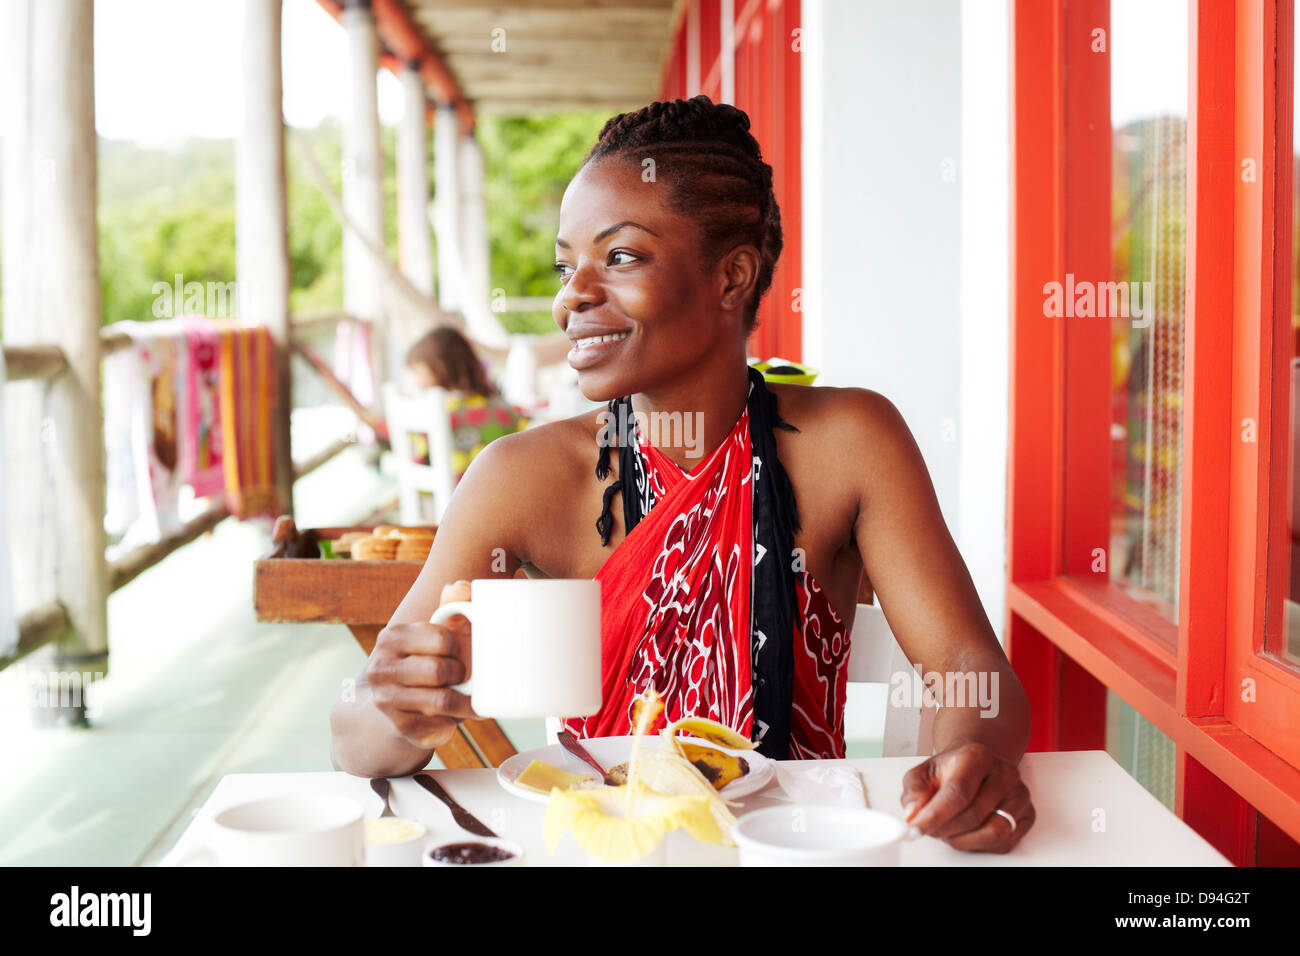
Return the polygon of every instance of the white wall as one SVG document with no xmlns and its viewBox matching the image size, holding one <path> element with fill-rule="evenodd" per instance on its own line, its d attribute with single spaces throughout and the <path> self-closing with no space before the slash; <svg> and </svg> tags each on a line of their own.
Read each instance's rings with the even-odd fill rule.
<svg viewBox="0 0 1300 956">
<path fill-rule="evenodd" d="M 885 395 L 901 410 L 924 454 L 946 519 L 955 530 L 959 511 L 960 351 L 961 75 L 960 0 L 822 0 L 804 4 L 804 27 L 816 32 L 804 57 L 804 361 L 822 370 L 818 385 L 867 387 Z"/>
<path fill-rule="evenodd" d="M 1006 0 L 803 0 L 803 361 L 822 370 L 818 385 L 867 387 L 885 395 L 901 410 L 924 455 L 945 519 L 966 561 L 990 621 L 1001 639 L 1004 625 L 1009 248 L 1009 14 Z M 865 697 L 858 690 L 850 710 L 850 736 L 877 735 L 884 694 Z"/>
</svg>

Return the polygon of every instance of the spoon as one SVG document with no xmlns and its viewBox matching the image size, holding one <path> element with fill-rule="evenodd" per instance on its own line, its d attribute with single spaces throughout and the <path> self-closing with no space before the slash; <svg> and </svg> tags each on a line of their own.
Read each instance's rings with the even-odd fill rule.
<svg viewBox="0 0 1300 956">
<path fill-rule="evenodd" d="M 566 730 L 561 730 L 558 735 L 559 742 L 566 750 L 592 767 L 601 774 L 606 786 L 615 786 L 619 785 L 578 741 L 572 733 Z"/>
<path fill-rule="evenodd" d="M 376 794 L 380 796 L 383 801 L 383 811 L 380 818 L 395 816 L 389 804 L 389 799 L 390 783 L 388 778 L 370 778 L 370 785 Z"/>
</svg>

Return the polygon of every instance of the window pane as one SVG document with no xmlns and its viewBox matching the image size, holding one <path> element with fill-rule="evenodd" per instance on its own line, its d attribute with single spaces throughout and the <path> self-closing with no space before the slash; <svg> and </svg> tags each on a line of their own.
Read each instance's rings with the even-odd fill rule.
<svg viewBox="0 0 1300 956">
<path fill-rule="evenodd" d="M 1111 691 L 1107 691 L 1106 750 L 1139 784 L 1168 807 L 1171 811 L 1175 811 L 1176 763 L 1176 748 L 1173 742 L 1150 722 Z"/>
<path fill-rule="evenodd" d="M 1111 77 L 1113 145 L 1112 214 L 1112 281 L 1129 291 L 1128 310 L 1112 310 L 1111 441 L 1112 477 L 1110 579 L 1173 620 L 1177 619 L 1181 506 L 1186 192 L 1187 4 L 1182 0 L 1116 0 L 1111 5 Z"/>
<path fill-rule="evenodd" d="M 1289 451 L 1288 458 L 1290 478 L 1285 491 L 1288 499 L 1286 537 L 1281 547 L 1271 540 L 1269 551 L 1276 561 L 1279 554 L 1288 566 L 1285 577 L 1281 632 L 1265 633 L 1265 650 L 1293 664 L 1300 665 L 1300 553 L 1300 535 L 1297 531 L 1298 517 L 1300 474 L 1295 457 L 1297 450 L 1296 431 L 1300 426 L 1300 349 L 1296 346 L 1300 338 L 1300 315 L 1295 315 L 1300 301 L 1300 245 L 1295 231 L 1300 222 L 1297 206 L 1300 202 L 1300 190 L 1295 189 L 1300 173 L 1297 158 L 1293 156 L 1292 165 L 1293 203 L 1292 235 L 1293 239 L 1291 272 L 1292 276 L 1291 335 L 1284 337 L 1276 344 L 1290 356 L 1288 388 L 1291 397 L 1285 409 L 1275 410 L 1273 427 L 1285 429 Z"/>
</svg>

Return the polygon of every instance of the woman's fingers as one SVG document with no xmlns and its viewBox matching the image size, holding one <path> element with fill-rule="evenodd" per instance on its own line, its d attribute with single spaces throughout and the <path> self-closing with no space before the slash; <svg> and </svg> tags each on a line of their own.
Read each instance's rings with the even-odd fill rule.
<svg viewBox="0 0 1300 956">
<path fill-rule="evenodd" d="M 928 835 L 945 840 L 979 829 L 1009 795 L 1009 790 L 1014 784 L 1014 780 L 1001 770 L 996 770 L 984 780 L 972 801 L 963 809 L 945 823 L 928 831 Z"/>
<path fill-rule="evenodd" d="M 1013 793 L 994 810 L 979 828 L 945 839 L 949 846 L 962 851 L 1008 852 L 1017 845 L 1034 823 L 1036 816 L 1027 788 L 1021 782 Z M 1015 827 L 1001 814 L 995 811 L 1001 809 L 1012 816 L 1016 823 Z"/>
</svg>

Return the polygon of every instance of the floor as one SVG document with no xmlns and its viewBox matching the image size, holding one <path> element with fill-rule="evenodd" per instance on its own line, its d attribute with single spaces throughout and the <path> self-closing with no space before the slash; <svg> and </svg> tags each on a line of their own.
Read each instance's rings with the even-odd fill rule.
<svg viewBox="0 0 1300 956">
<path fill-rule="evenodd" d="M 252 561 L 269 547 L 266 527 L 229 521 L 135 579 L 110 597 L 111 672 L 86 698 L 92 729 L 35 729 L 29 718 L 34 670 L 22 662 L 0 673 L 0 762 L 7 774 L 0 800 L 0 865 L 153 865 L 166 853 L 225 773 L 329 770 L 327 715 L 337 692 L 363 665 L 362 651 L 340 625 L 258 624 L 252 616 Z M 299 482 L 296 497 L 300 527 L 353 523 L 392 494 L 391 480 L 366 463 L 360 449 L 354 447 Z M 545 743 L 542 721 L 510 721 L 502 724 L 519 750 Z M 853 743 L 851 756 L 879 754 L 878 740 Z"/>
</svg>

